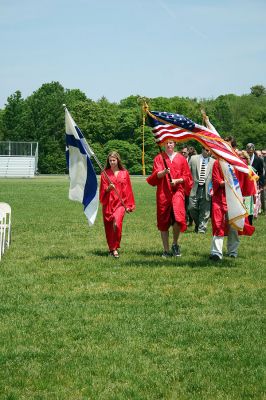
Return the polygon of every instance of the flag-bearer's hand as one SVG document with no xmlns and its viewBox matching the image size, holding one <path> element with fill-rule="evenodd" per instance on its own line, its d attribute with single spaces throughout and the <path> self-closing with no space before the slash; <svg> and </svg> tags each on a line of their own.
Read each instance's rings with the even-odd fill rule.
<svg viewBox="0 0 266 400">
<path fill-rule="evenodd" d="M 115 185 L 111 183 L 108 187 L 107 190 L 107 192 L 109 192 L 115 188 Z"/>
<path fill-rule="evenodd" d="M 184 182 L 183 178 L 178 178 L 176 179 L 172 179 L 171 183 L 170 181 L 171 186 L 175 186 L 176 185 Z"/>
<path fill-rule="evenodd" d="M 170 168 L 166 168 L 159 173 L 161 176 L 162 177 L 168 175 L 166 174 L 170 174 Z"/>
<path fill-rule="evenodd" d="M 165 168 L 165 169 L 160 171 L 157 173 L 157 177 L 160 179 L 167 175 L 168 174 L 170 174 L 170 168 Z"/>
</svg>

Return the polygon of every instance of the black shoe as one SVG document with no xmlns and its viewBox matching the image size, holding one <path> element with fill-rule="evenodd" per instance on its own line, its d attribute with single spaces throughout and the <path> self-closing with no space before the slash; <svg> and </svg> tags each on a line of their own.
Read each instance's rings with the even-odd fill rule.
<svg viewBox="0 0 266 400">
<path fill-rule="evenodd" d="M 115 258 L 119 258 L 119 254 L 117 250 L 113 250 L 113 257 Z"/>
<path fill-rule="evenodd" d="M 115 258 L 119 258 L 119 254 L 117 250 L 114 250 L 109 252 L 109 256 L 111 256 Z"/>
<path fill-rule="evenodd" d="M 196 233 L 198 233 L 198 226 L 195 226 L 194 231 Z"/>
<path fill-rule="evenodd" d="M 181 250 L 179 245 L 177 244 L 173 244 L 172 247 L 172 252 L 173 256 L 177 257 L 181 256 Z"/>
<path fill-rule="evenodd" d="M 211 254 L 209 257 L 210 260 L 216 261 L 220 261 L 222 259 L 216 254 Z"/>
<path fill-rule="evenodd" d="M 171 256 L 171 254 L 169 252 L 165 251 L 163 252 L 161 257 L 164 258 L 170 258 Z"/>
</svg>

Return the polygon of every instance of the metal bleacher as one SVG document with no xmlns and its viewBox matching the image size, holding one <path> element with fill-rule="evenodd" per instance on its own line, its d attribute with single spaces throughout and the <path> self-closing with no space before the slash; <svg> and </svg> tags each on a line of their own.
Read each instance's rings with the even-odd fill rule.
<svg viewBox="0 0 266 400">
<path fill-rule="evenodd" d="M 0 178 L 7 178 L 16 177 L 31 178 L 35 176 L 37 172 L 38 156 L 38 142 L 0 142 Z"/>
</svg>

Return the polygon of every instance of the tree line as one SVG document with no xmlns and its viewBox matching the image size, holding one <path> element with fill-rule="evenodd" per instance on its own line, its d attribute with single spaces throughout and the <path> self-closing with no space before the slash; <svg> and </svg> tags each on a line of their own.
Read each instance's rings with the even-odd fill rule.
<svg viewBox="0 0 266 400">
<path fill-rule="evenodd" d="M 65 129 L 63 104 L 66 104 L 72 116 L 101 162 L 104 164 L 109 150 L 116 150 L 120 153 L 124 164 L 131 174 L 142 174 L 142 138 L 143 134 L 141 105 L 138 96 L 130 96 L 117 103 L 109 102 L 104 96 L 96 102 L 90 99 L 79 89 L 65 89 L 58 81 L 44 84 L 30 96 L 23 99 L 20 90 L 8 97 L 5 107 L 0 112 L 0 141 L 37 141 L 39 145 L 39 172 L 45 174 L 60 174 L 66 172 L 65 149 Z M 205 109 L 211 121 L 222 137 L 231 135 L 236 137 L 239 148 L 243 148 L 248 142 L 254 143 L 257 148 L 265 148 L 266 116 L 266 88 L 260 84 L 251 87 L 250 93 L 239 96 L 232 94 L 222 95 L 214 99 L 200 99 L 174 96 L 170 98 L 160 97 L 149 99 L 150 110 L 164 111 L 182 114 L 198 123 L 202 123 L 201 108 Z M 144 147 L 146 174 L 151 173 L 153 157 L 158 153 L 158 148 L 154 141 L 150 128 L 145 125 L 144 130 L 145 143 Z M 199 150 L 199 144 L 195 142 L 189 142 Z M 96 164 L 95 169 L 98 174 L 100 170 Z"/>
</svg>

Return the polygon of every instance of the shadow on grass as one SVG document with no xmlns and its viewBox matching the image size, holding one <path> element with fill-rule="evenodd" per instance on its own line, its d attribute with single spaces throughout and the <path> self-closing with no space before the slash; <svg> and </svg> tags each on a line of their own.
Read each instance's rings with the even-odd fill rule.
<svg viewBox="0 0 266 400">
<path fill-rule="evenodd" d="M 111 261 L 121 266 L 144 267 L 154 268 L 165 267 L 179 267 L 202 268 L 210 267 L 225 268 L 231 268 L 237 266 L 237 260 L 233 260 L 226 257 L 220 261 L 214 261 L 209 259 L 209 254 L 202 255 L 200 256 L 196 253 L 180 256 L 182 257 L 170 257 L 166 259 L 161 257 L 162 252 L 157 252 L 150 250 L 145 249 L 133 251 L 135 252 L 132 256 L 132 251 L 128 252 L 124 252 L 120 253 L 119 259 L 115 259 L 112 257 L 108 257 L 108 252 L 105 250 L 96 249 L 91 252 L 95 256 L 107 258 Z M 138 259 L 135 259 L 137 255 Z"/>
<path fill-rule="evenodd" d="M 47 256 L 41 258 L 46 261 L 53 260 L 81 260 L 85 258 L 84 256 L 79 256 L 75 254 L 54 254 L 50 255 Z"/>
<path fill-rule="evenodd" d="M 175 257 L 170 257 L 166 259 L 162 258 L 161 255 L 162 253 L 146 250 L 135 252 L 143 257 L 147 256 L 147 259 L 143 259 L 137 260 L 132 259 L 129 261 L 125 261 L 122 263 L 126 265 L 137 266 L 142 267 L 143 266 L 155 268 L 167 266 L 172 267 L 179 267 L 202 268 L 210 267 L 223 268 L 232 268 L 237 266 L 237 260 L 228 259 L 227 256 L 220 261 L 214 261 L 209 259 L 209 254 L 199 256 L 195 259 L 188 259 L 187 256 Z"/>
<path fill-rule="evenodd" d="M 107 257 L 109 254 L 110 253 L 106 250 L 102 250 L 96 249 L 98 250 L 93 250 L 90 252 L 94 255 L 101 257 Z"/>
</svg>

